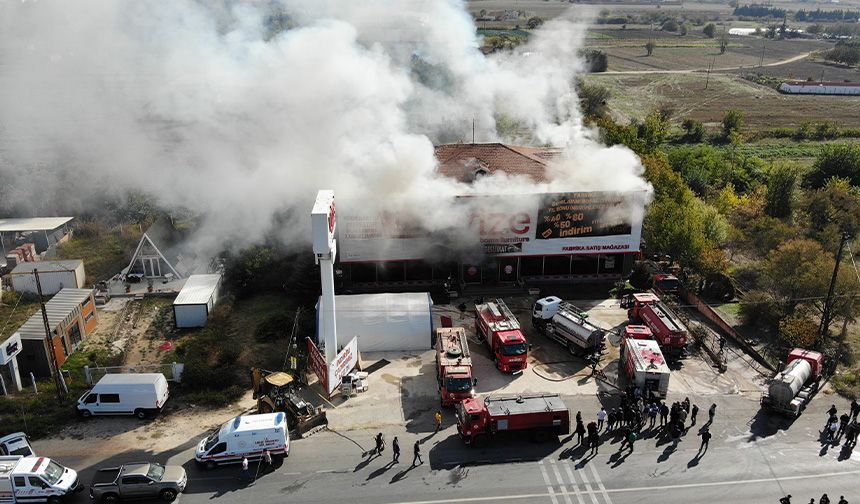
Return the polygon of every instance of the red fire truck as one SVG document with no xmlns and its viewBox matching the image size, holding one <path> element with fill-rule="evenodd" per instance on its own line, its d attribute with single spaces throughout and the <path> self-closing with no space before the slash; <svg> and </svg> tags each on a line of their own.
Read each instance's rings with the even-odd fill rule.
<svg viewBox="0 0 860 504">
<path fill-rule="evenodd" d="M 528 344 L 516 318 L 501 299 L 496 299 L 483 304 L 476 304 L 476 336 L 485 342 L 489 349 L 498 369 L 503 372 L 521 372 L 527 368 L 528 350 Z"/>
<path fill-rule="evenodd" d="M 683 353 L 687 343 L 687 329 L 677 316 L 653 293 L 637 293 L 627 300 L 628 314 L 629 319 L 633 321 L 640 321 L 650 329 L 653 334 L 653 338 L 658 342 L 664 355 L 678 357 Z"/>
<path fill-rule="evenodd" d="M 436 367 L 437 379 L 440 392 L 440 402 L 443 407 L 448 407 L 464 399 L 475 396 L 474 387 L 477 382 L 472 376 L 472 362 L 465 329 L 461 327 L 436 328 Z"/>
<path fill-rule="evenodd" d="M 500 432 L 511 431 L 530 432 L 536 440 L 545 440 L 552 436 L 560 436 L 568 434 L 570 430 L 570 416 L 568 408 L 557 394 L 538 394 L 540 395 L 504 397 L 468 398 L 456 405 L 458 432 L 464 443 L 479 446 L 484 445 L 491 437 Z"/>
</svg>

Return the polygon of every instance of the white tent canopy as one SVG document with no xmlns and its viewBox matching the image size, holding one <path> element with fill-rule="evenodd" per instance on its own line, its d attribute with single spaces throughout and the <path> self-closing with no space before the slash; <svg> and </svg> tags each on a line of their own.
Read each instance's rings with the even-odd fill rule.
<svg viewBox="0 0 860 504">
<path fill-rule="evenodd" d="M 337 339 L 340 346 L 348 343 L 354 336 L 358 336 L 358 350 L 363 352 L 430 350 L 433 329 L 432 302 L 429 293 L 383 293 L 378 294 L 344 295 L 335 296 Z M 316 316 L 319 322 L 319 310 Z"/>
</svg>

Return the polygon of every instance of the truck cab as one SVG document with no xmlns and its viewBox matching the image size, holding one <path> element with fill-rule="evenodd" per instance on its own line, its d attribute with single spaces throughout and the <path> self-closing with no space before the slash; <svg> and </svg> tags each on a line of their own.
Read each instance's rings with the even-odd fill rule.
<svg viewBox="0 0 860 504">
<path fill-rule="evenodd" d="M 487 303 L 476 305 L 476 334 L 479 339 L 485 342 L 498 369 L 503 372 L 508 373 L 521 372 L 528 367 L 528 354 L 529 346 L 521 330 L 519 322 L 501 299 L 497 299 Z"/>
<path fill-rule="evenodd" d="M 35 456 L 35 452 L 29 442 L 28 436 L 22 432 L 17 432 L 15 433 L 9 434 L 0 438 L 0 455 L 7 455 L 28 457 Z"/>
<path fill-rule="evenodd" d="M 473 440 L 483 435 L 487 434 L 487 411 L 482 402 L 476 398 L 469 398 L 462 401 L 456 405 L 457 428 L 459 433 L 465 444 L 471 444 Z"/>
<path fill-rule="evenodd" d="M 549 296 L 537 300 L 533 308 L 532 318 L 534 324 L 535 322 L 540 323 L 550 320 L 557 313 L 562 302 L 561 298 L 554 296 Z"/>
<path fill-rule="evenodd" d="M 65 467 L 53 460 L 45 457 L 2 456 L 0 460 L 0 495 L 14 495 L 12 502 L 39 502 L 58 503 L 65 497 L 75 492 L 82 490 L 76 471 Z"/>
</svg>

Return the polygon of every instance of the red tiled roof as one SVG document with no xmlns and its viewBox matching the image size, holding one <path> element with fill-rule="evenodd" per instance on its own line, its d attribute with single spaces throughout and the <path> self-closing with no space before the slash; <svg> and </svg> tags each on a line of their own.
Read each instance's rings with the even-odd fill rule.
<svg viewBox="0 0 860 504">
<path fill-rule="evenodd" d="M 558 149 L 535 147 L 515 146 L 498 143 L 464 144 L 445 144 L 435 146 L 435 153 L 439 163 L 438 172 L 443 175 L 464 182 L 471 182 L 473 171 L 479 169 L 485 170 L 490 174 L 500 171 L 513 175 L 522 175 L 527 176 L 538 182 L 546 180 L 545 171 L 548 162 L 559 153 Z"/>
</svg>

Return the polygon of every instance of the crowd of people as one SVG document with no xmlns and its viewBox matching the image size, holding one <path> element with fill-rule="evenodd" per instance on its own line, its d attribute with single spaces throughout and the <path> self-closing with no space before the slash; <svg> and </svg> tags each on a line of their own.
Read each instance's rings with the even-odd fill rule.
<svg viewBox="0 0 860 504">
<path fill-rule="evenodd" d="M 830 504 L 831 502 L 827 494 L 826 493 L 821 496 L 817 504 Z M 792 496 L 789 494 L 779 500 L 780 504 L 791 504 L 791 500 Z M 848 501 L 843 497 L 845 496 L 841 496 L 837 504 L 848 504 Z M 816 504 L 816 498 L 811 498 L 808 504 Z"/>
<path fill-rule="evenodd" d="M 578 444 L 590 449 L 592 454 L 598 453 L 601 431 L 621 439 L 619 451 L 626 449 L 632 453 L 635 441 L 639 439 L 643 430 L 647 428 L 651 432 L 659 432 L 670 435 L 675 447 L 690 427 L 695 426 L 700 409 L 698 405 L 692 404 L 689 398 L 668 405 L 659 399 L 648 399 L 642 396 L 640 388 L 629 388 L 623 397 L 620 405 L 607 411 L 603 406 L 597 413 L 595 421 L 584 423 L 581 412 L 576 412 L 574 433 Z M 712 404 L 708 409 L 708 422 L 702 426 L 698 435 L 702 438 L 700 453 L 707 448 L 711 435 L 709 428 L 713 421 L 716 413 L 716 404 Z"/>
<path fill-rule="evenodd" d="M 844 412 L 839 416 L 836 406 L 832 405 L 827 411 L 827 419 L 824 428 L 820 433 L 827 443 L 839 443 L 844 435 L 845 439 L 844 444 L 847 447 L 852 447 L 856 445 L 858 435 L 860 435 L 860 425 L 857 420 L 860 409 L 860 404 L 856 399 L 851 402 L 849 411 Z"/>
</svg>

